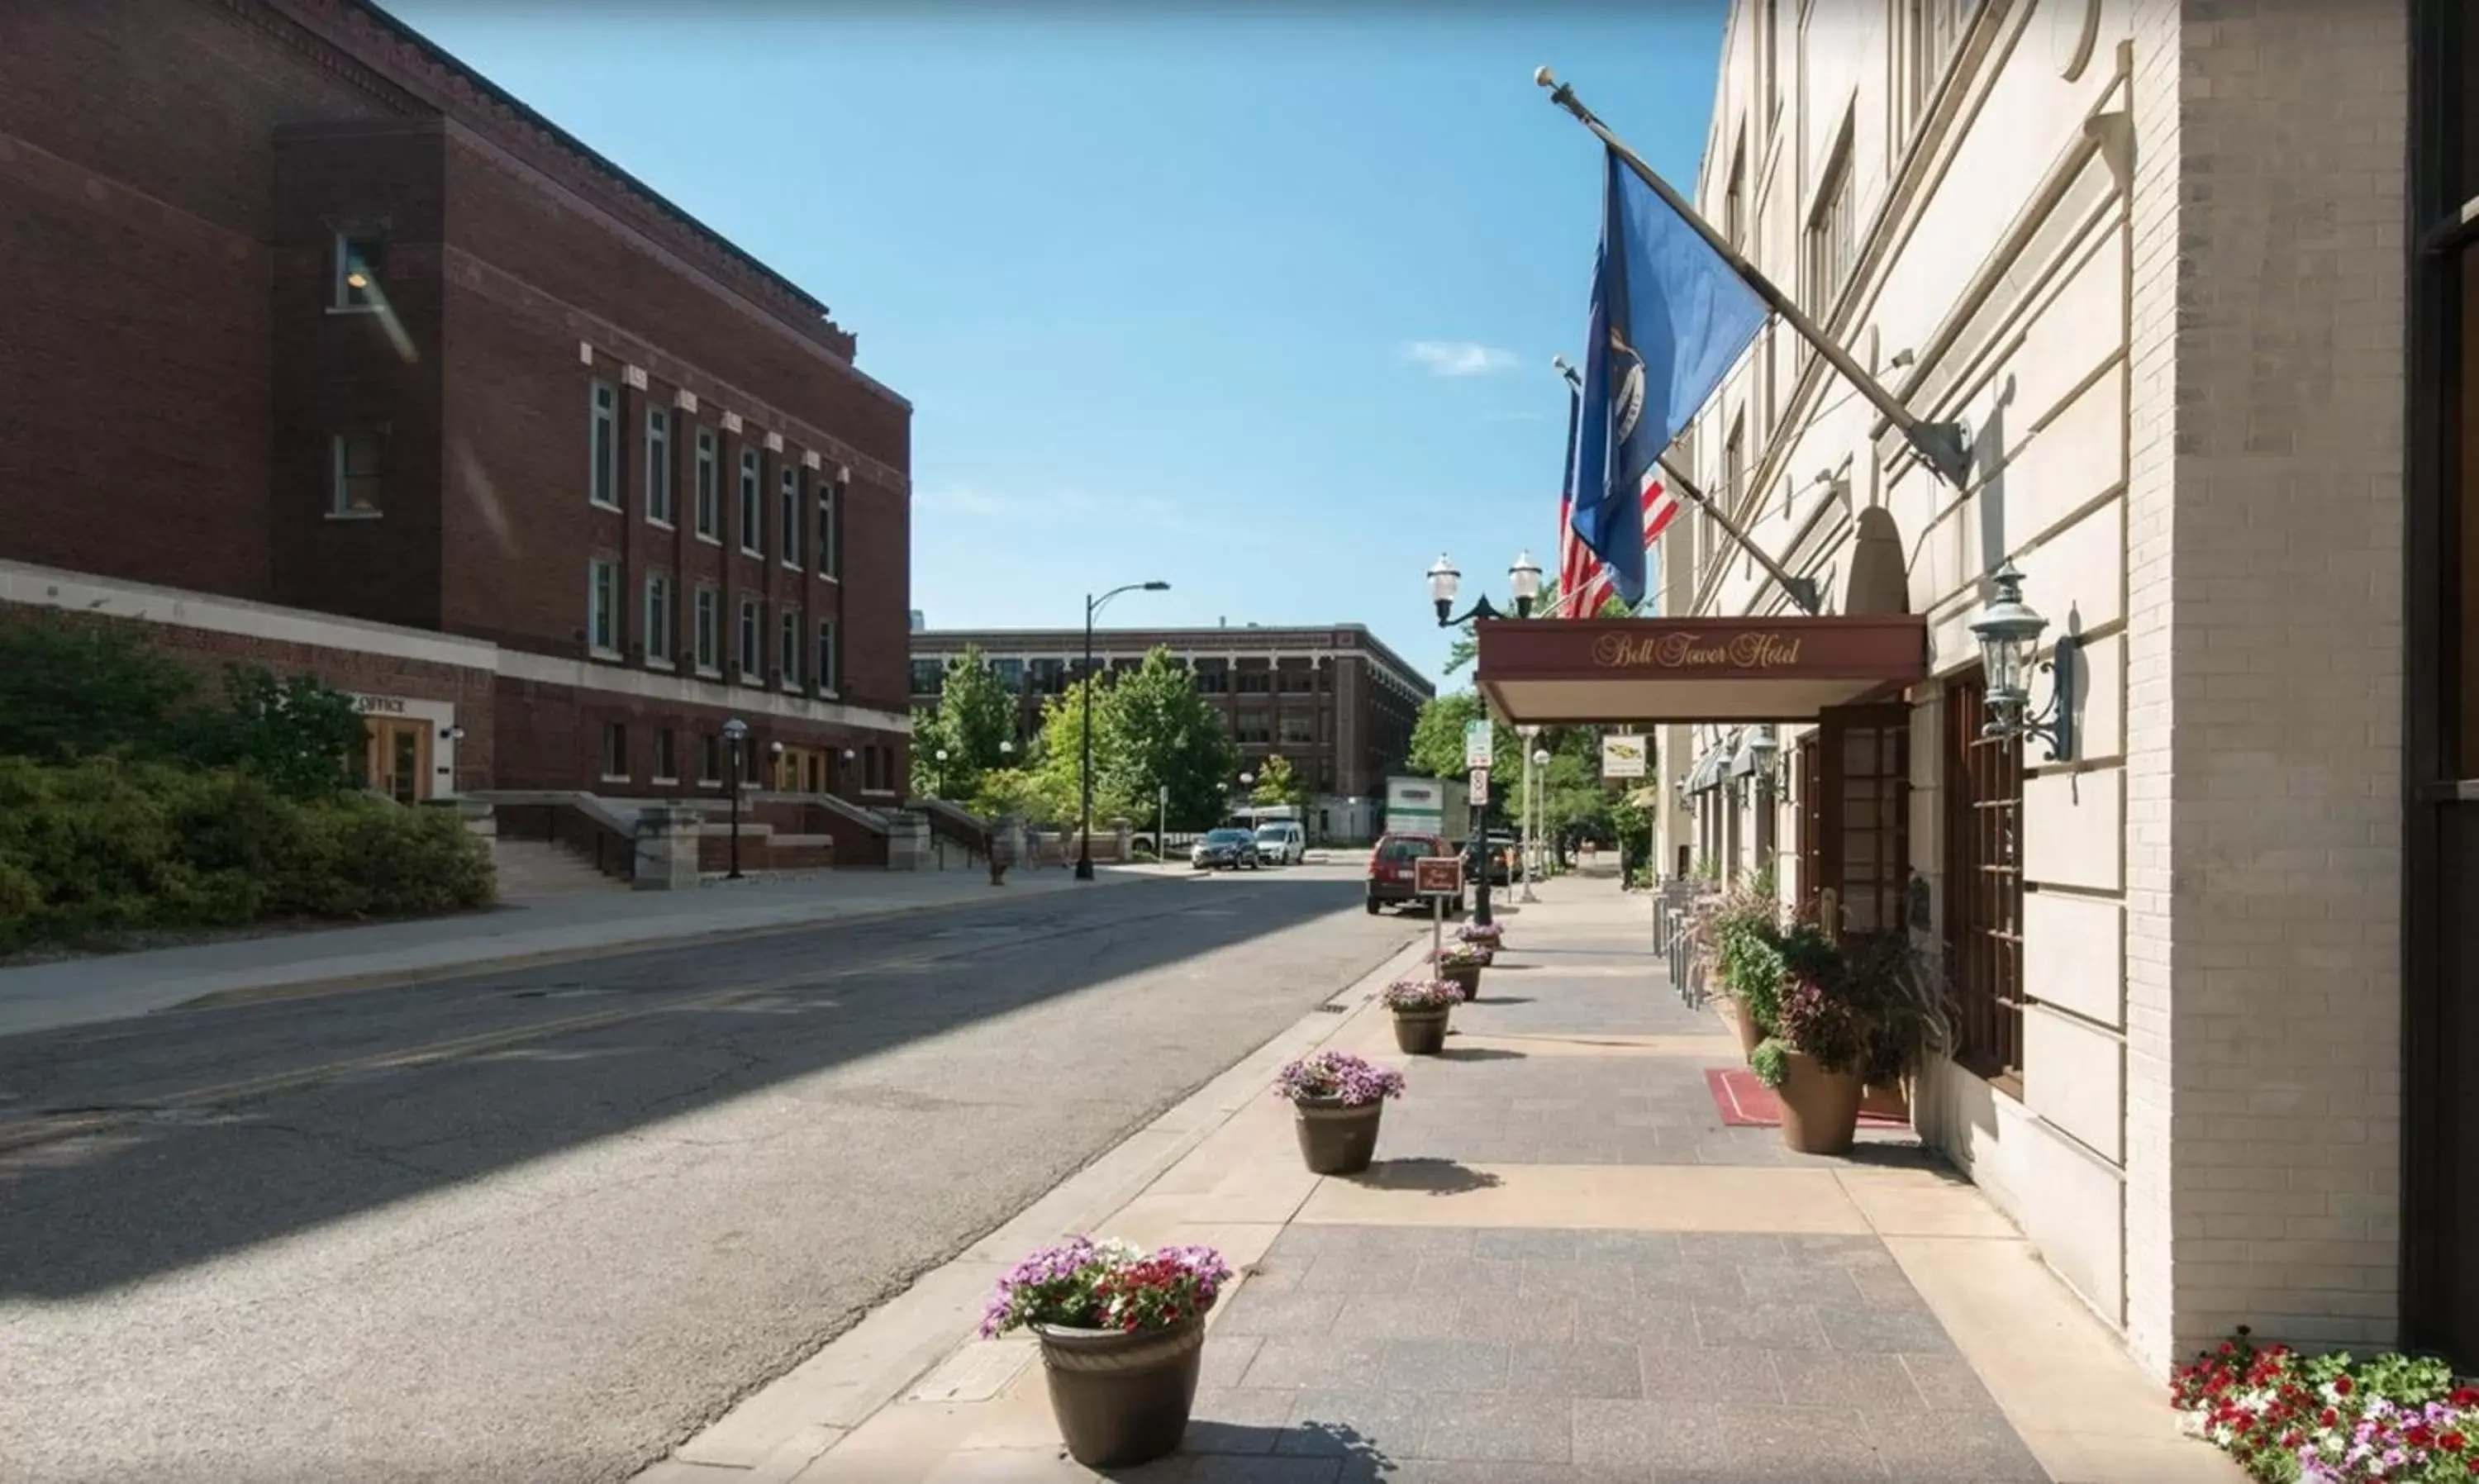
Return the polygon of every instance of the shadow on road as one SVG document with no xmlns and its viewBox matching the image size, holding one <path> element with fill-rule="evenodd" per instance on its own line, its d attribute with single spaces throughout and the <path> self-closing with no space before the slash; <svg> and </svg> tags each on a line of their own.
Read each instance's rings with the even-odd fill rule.
<svg viewBox="0 0 2479 1484">
<path fill-rule="evenodd" d="M 136 1281 L 517 1166 L 1177 960 L 1265 936 L 1342 910 L 1360 917 L 1360 883 L 1275 878 L 1232 890 L 1156 883 L 865 924 L 368 990 L 311 1000 L 174 1013 L 0 1041 L 0 1108 L 115 1108 L 129 1122 L 0 1154 L 0 1296 L 64 1299 Z M 268 1096 L 183 1099 L 183 1090 L 323 1067 L 340 1069 Z M 864 1087 L 837 1090 L 835 1098 L 886 1106 L 920 1093 Z M 427 1057 L 380 1065 L 396 1048 L 430 1048 Z"/>
</svg>

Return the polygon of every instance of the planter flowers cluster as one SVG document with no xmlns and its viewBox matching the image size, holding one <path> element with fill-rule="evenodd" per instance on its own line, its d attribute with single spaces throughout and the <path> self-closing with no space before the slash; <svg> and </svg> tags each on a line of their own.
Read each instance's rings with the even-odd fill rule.
<svg viewBox="0 0 2479 1484">
<path fill-rule="evenodd" d="M 1373 1158 L 1385 1099 L 1401 1096 L 1406 1087 L 1402 1075 L 1347 1053 L 1328 1049 L 1286 1064 L 1277 1075 L 1276 1093 L 1294 1104 L 1297 1141 L 1308 1169 L 1320 1175 L 1356 1173 L 1367 1169 Z"/>
<path fill-rule="evenodd" d="M 2382 1480 L 2410 1484 L 2466 1484 L 2479 1478 L 2479 1388 L 2457 1381 L 2443 1362 L 2389 1355 L 2362 1363 L 2345 1354 L 2306 1357 L 2280 1345 L 2258 1345 L 2244 1329 L 2176 1372 L 2170 1384 L 2185 1429 L 2228 1452 L 2254 1479 L 2272 1484 L 2360 1484 Z"/>
<path fill-rule="evenodd" d="M 1205 1318 L 1232 1272 L 1221 1256 L 1209 1246 L 1165 1247 L 1151 1253 L 1126 1242 L 1078 1238 L 1026 1256 L 1001 1280 L 983 1318 L 982 1333 L 988 1338 L 1029 1328 L 1039 1342 L 1053 1411 L 1071 1457 L 1093 1469 L 1127 1467 L 1165 1455 L 1179 1446 L 1198 1385 Z"/>
<path fill-rule="evenodd" d="M 1464 1001 L 1476 999 L 1481 970 L 1494 962 L 1494 953 L 1489 949 L 1468 942 L 1459 942 L 1442 949 L 1435 960 L 1439 978 L 1456 985 Z"/>
<path fill-rule="evenodd" d="M 1493 923 L 1468 923 L 1457 930 L 1456 935 L 1459 941 L 1480 951 L 1485 955 L 1484 964 L 1494 959 L 1495 953 L 1503 947 L 1503 930 L 1500 924 Z"/>
<path fill-rule="evenodd" d="M 1392 1016 L 1397 1048 L 1412 1055 L 1435 1055 L 1442 1052 L 1453 1007 L 1464 999 L 1463 987 L 1452 982 L 1439 979 L 1406 979 L 1388 985 L 1382 998 Z"/>
</svg>

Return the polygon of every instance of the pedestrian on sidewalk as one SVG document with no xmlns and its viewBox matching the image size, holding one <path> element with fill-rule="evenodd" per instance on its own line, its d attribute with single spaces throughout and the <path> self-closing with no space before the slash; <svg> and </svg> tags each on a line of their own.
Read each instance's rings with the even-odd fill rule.
<svg viewBox="0 0 2479 1484">
<path fill-rule="evenodd" d="M 1029 821 L 1024 826 L 1024 855 L 1027 870 L 1039 868 L 1041 854 L 1041 838 L 1038 827 Z"/>
</svg>

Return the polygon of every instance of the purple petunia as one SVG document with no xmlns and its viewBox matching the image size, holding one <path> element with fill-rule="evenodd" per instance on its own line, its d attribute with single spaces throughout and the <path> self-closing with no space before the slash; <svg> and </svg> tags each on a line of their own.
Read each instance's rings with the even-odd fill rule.
<svg viewBox="0 0 2479 1484">
<path fill-rule="evenodd" d="M 1345 1106 L 1363 1106 L 1403 1094 L 1405 1084 L 1402 1074 L 1376 1066 L 1363 1059 L 1344 1052 L 1326 1050 L 1286 1064 L 1277 1075 L 1276 1091 L 1292 1102 L 1334 1100 Z"/>
</svg>

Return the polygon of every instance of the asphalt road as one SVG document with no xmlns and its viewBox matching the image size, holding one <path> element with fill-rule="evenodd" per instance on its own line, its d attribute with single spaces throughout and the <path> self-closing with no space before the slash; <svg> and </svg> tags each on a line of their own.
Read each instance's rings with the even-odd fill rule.
<svg viewBox="0 0 2479 1484">
<path fill-rule="evenodd" d="M 619 1480 L 793 1364 L 1402 946 L 1416 925 L 1362 913 L 1358 872 L 1311 866 L 1254 876 L 1165 881 L 877 923 L 307 999 L 187 1011 L 0 1041 L 1 1145 L 0 1225 L 0 1476 L 17 1484 Z M 99 1131 L 24 1142 L 62 1110 L 104 1110 L 120 1120 Z"/>
</svg>

